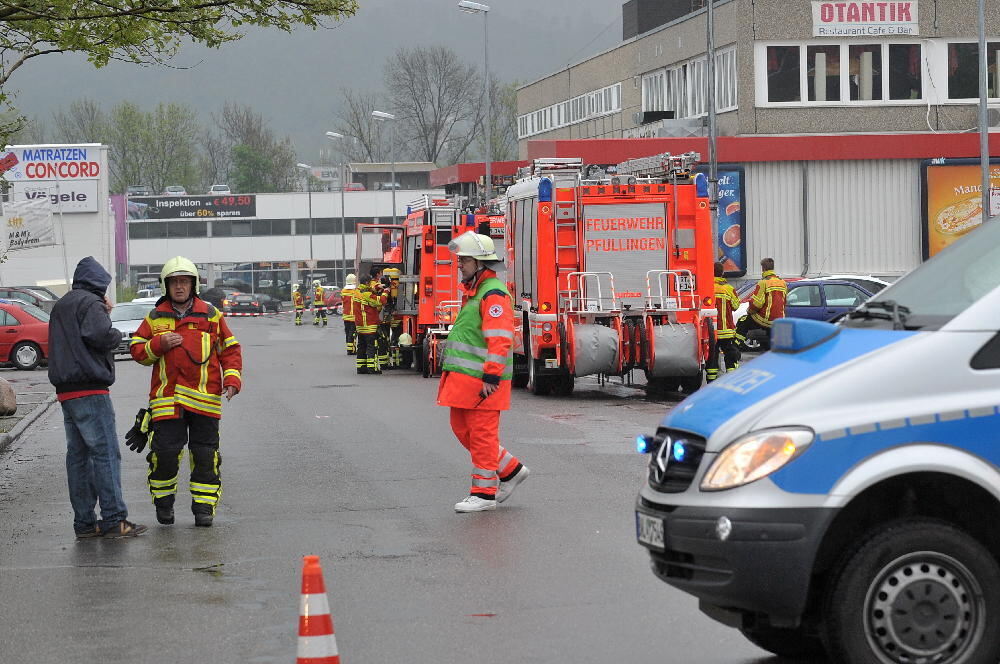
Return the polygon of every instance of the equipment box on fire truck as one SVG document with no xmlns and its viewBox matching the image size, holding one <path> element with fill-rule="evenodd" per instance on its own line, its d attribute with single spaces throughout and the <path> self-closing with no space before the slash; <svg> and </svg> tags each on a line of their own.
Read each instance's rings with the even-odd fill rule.
<svg viewBox="0 0 1000 664">
<path fill-rule="evenodd" d="M 691 172 L 700 155 L 688 153 L 676 156 L 667 154 L 621 163 L 613 176 L 573 159 L 536 159 L 519 182 L 508 189 L 506 206 L 508 259 L 507 280 L 515 297 L 515 382 L 537 394 L 571 394 L 576 377 L 590 375 L 623 375 L 636 368 L 644 371 L 649 389 L 694 391 L 699 388 L 714 335 L 714 285 L 712 233 L 706 179 Z"/>
</svg>

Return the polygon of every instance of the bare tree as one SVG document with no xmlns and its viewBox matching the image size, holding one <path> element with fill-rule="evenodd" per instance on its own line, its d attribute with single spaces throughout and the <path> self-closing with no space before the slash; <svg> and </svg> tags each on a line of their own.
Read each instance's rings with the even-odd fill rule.
<svg viewBox="0 0 1000 664">
<path fill-rule="evenodd" d="M 382 106 L 379 95 L 343 88 L 341 91 L 342 101 L 340 110 L 337 116 L 336 131 L 345 136 L 345 140 L 338 141 L 336 148 L 348 162 L 383 162 L 389 160 L 390 152 L 388 142 L 384 140 L 379 122 L 372 117 L 372 111 L 377 110 Z"/>
<path fill-rule="evenodd" d="M 136 105 L 130 102 L 122 102 L 111 110 L 109 114 L 107 140 L 109 147 L 109 164 L 112 183 L 111 190 L 121 192 L 129 185 L 137 184 L 155 185 L 150 179 L 150 161 L 148 147 L 152 139 L 153 127 L 149 116 Z"/>
<path fill-rule="evenodd" d="M 296 156 L 289 138 L 277 139 L 261 114 L 256 113 L 250 106 L 226 103 L 215 121 L 229 149 L 229 156 L 231 160 L 235 158 L 235 148 L 243 146 L 264 159 L 258 161 L 266 164 L 265 171 L 252 180 L 261 191 L 291 191 L 294 184 Z M 241 172 L 246 170 L 244 166 L 248 156 L 247 150 L 240 150 Z"/>
<path fill-rule="evenodd" d="M 492 160 L 497 161 L 516 160 L 518 155 L 517 122 L 516 91 L 518 83 L 501 84 L 497 78 L 491 76 L 490 94 L 492 122 L 488 133 L 485 127 L 479 126 L 476 144 L 482 158 L 486 158 L 486 149 L 485 136 L 490 133 L 492 152 Z"/>
<path fill-rule="evenodd" d="M 481 122 L 482 107 L 481 79 L 473 67 L 462 62 L 454 51 L 444 46 L 400 48 L 385 65 L 384 82 L 391 107 L 401 125 L 401 132 L 417 158 L 434 163 L 448 161 L 452 156 L 464 154 L 475 140 L 476 128 Z"/>
<path fill-rule="evenodd" d="M 69 143 L 99 143 L 107 140 L 107 118 L 103 110 L 96 101 L 89 99 L 78 99 L 70 104 L 66 111 L 58 110 L 53 113 L 56 135 L 56 140 Z"/>
</svg>

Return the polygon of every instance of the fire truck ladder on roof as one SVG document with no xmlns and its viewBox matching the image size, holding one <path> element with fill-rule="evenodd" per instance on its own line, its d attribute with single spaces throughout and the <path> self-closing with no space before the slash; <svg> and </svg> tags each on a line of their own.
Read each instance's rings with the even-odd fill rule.
<svg viewBox="0 0 1000 664">
<path fill-rule="evenodd" d="M 700 153 L 691 151 L 680 155 L 673 155 L 669 152 L 656 155 L 628 160 L 617 165 L 617 171 L 619 175 L 630 176 L 637 178 L 654 179 L 684 178 L 690 177 L 694 166 L 701 160 Z"/>
<path fill-rule="evenodd" d="M 576 187 L 573 187 L 574 199 L 571 205 L 566 202 L 554 201 L 555 211 L 554 218 L 556 245 L 557 270 L 561 273 L 575 271 L 582 267 L 580 254 L 578 221 L 576 215 L 579 209 L 578 192 Z M 564 250 L 572 252 L 569 260 L 563 260 L 560 253 Z M 569 244 L 560 244 L 561 241 L 569 240 Z"/>
<path fill-rule="evenodd" d="M 621 310 L 614 284 L 614 275 L 610 272 L 572 272 L 567 275 L 568 290 L 560 291 L 560 296 L 563 305 L 561 309 L 570 314 L 588 314 L 615 313 Z M 608 286 L 607 290 L 603 287 L 605 281 Z M 587 294 L 584 294 L 584 289 L 588 285 Z"/>
<path fill-rule="evenodd" d="M 695 290 L 693 274 L 690 270 L 651 270 L 646 273 L 646 292 L 645 309 L 652 312 L 671 312 L 700 309 Z M 654 296 L 653 289 L 654 282 L 657 290 Z"/>
</svg>

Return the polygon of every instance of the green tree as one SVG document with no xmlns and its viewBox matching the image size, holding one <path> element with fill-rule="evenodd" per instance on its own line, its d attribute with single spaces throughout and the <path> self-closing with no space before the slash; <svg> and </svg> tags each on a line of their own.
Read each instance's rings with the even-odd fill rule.
<svg viewBox="0 0 1000 664">
<path fill-rule="evenodd" d="M 271 161 L 267 156 L 247 145 L 238 145 L 233 147 L 231 157 L 230 187 L 239 192 L 251 192 L 268 193 L 278 191 L 271 181 Z"/>
<path fill-rule="evenodd" d="M 161 63 L 173 56 L 185 42 L 217 47 L 243 37 L 242 27 L 249 26 L 276 28 L 290 33 L 295 26 L 323 27 L 326 19 L 340 20 L 357 12 L 357 0 L 170 0 L 107 0 L 86 3 L 75 0 L 47 0 L 43 2 L 16 0 L 0 0 L 0 102 L 9 103 L 11 94 L 7 87 L 11 77 L 31 59 L 52 53 L 83 52 L 95 66 L 101 67 L 114 60 L 145 64 Z M 18 116 L 1 117 L 0 138 L 6 139 L 9 134 L 23 125 L 24 119 Z"/>
</svg>

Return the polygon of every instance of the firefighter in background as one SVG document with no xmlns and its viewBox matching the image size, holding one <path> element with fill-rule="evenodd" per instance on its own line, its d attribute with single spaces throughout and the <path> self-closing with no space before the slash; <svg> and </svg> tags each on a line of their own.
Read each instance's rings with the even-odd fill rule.
<svg viewBox="0 0 1000 664">
<path fill-rule="evenodd" d="M 388 299 L 388 294 L 382 287 L 378 280 L 378 269 L 373 269 L 369 281 L 358 286 L 353 296 L 355 321 L 357 336 L 357 349 L 356 366 L 358 374 L 382 374 L 376 348 L 376 339 L 380 321 L 381 311 Z"/>
<path fill-rule="evenodd" d="M 196 526 L 210 527 L 221 495 L 219 432 L 223 394 L 228 400 L 241 391 L 242 356 L 240 346 L 219 310 L 198 297 L 199 283 L 197 268 L 190 260 L 179 256 L 166 261 L 159 280 L 165 295 L 145 318 L 131 339 L 130 350 L 133 359 L 146 366 L 153 366 L 149 406 L 151 422 L 148 482 L 159 524 L 173 524 L 180 461 L 185 446 L 189 446 L 191 461 L 190 489 Z"/>
<path fill-rule="evenodd" d="M 403 320 L 402 316 L 396 313 L 399 286 L 400 270 L 394 267 L 385 268 L 382 274 L 382 283 L 388 290 L 388 298 L 386 308 L 382 310 L 384 323 L 380 327 L 380 337 L 384 338 L 385 355 L 379 359 L 385 362 L 386 368 L 399 368 L 402 361 L 399 340 L 402 330 Z"/>
<path fill-rule="evenodd" d="M 736 326 L 735 337 L 739 344 L 745 343 L 747 335 L 750 331 L 758 329 L 766 331 L 769 338 L 773 321 L 784 316 L 787 293 L 787 283 L 774 273 L 774 258 L 765 258 L 761 260 L 762 277 L 758 282 L 749 302 L 749 313 L 741 318 Z"/>
<path fill-rule="evenodd" d="M 707 362 L 707 381 L 711 382 L 719 378 L 720 368 L 719 363 L 720 353 L 724 358 L 727 373 L 738 368 L 741 355 L 735 337 L 733 313 L 740 305 L 740 301 L 734 289 L 724 277 L 724 264 L 717 261 L 714 265 L 715 281 L 715 304 L 718 315 L 718 320 L 714 343 Z"/>
<path fill-rule="evenodd" d="M 322 325 L 327 327 L 327 308 L 325 302 L 325 291 L 319 280 L 312 281 L 313 291 L 313 298 L 312 302 L 313 316 L 313 325 L 318 326 L 322 318 Z"/>
<path fill-rule="evenodd" d="M 346 343 L 346 350 L 348 355 L 354 355 L 356 351 L 356 331 L 354 307 L 354 300 L 353 296 L 356 290 L 357 284 L 357 277 L 353 274 L 347 274 L 345 285 L 341 292 L 343 303 L 343 312 L 342 317 L 345 329 Z"/>
<path fill-rule="evenodd" d="M 300 285 L 296 283 L 292 285 L 292 299 L 295 315 L 294 323 L 297 327 L 302 325 L 302 317 L 305 306 L 304 298 L 300 290 Z"/>
<path fill-rule="evenodd" d="M 499 444 L 500 412 L 510 408 L 514 319 L 511 297 L 504 283 L 497 277 L 496 270 L 503 267 L 490 237 L 469 231 L 449 242 L 449 250 L 457 256 L 465 295 L 465 302 L 448 336 L 443 359 L 443 370 L 437 400 L 439 405 L 450 407 L 450 421 L 454 434 L 471 455 L 472 477 L 469 496 L 455 505 L 455 511 L 462 513 L 494 510 L 498 502 L 504 502 L 529 473 L 529 469 Z"/>
</svg>

